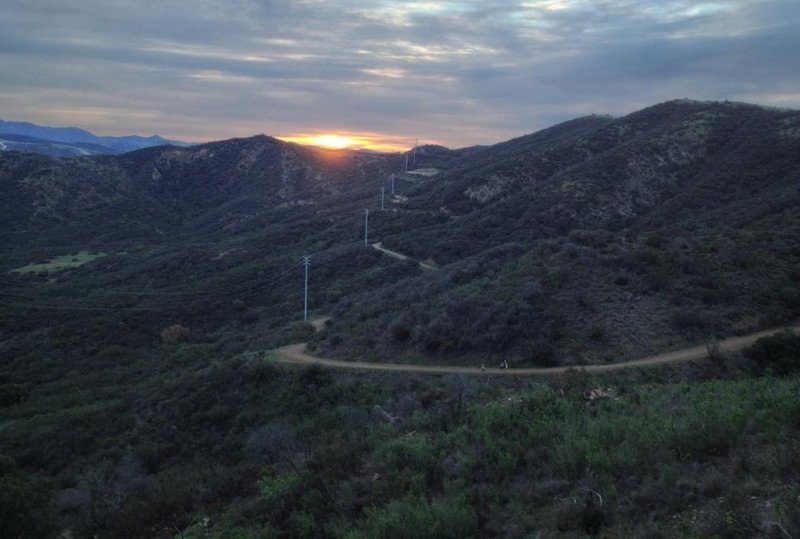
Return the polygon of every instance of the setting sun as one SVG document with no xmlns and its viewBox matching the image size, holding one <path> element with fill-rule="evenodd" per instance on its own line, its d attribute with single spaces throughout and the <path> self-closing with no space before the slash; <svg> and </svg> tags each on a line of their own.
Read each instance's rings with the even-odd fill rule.
<svg viewBox="0 0 800 539">
<path fill-rule="evenodd" d="M 358 145 L 356 140 L 351 137 L 333 134 L 326 134 L 313 137 L 311 143 L 324 148 L 333 149 L 340 149 L 352 147 Z"/>
<path fill-rule="evenodd" d="M 374 133 L 300 133 L 288 135 L 280 135 L 276 138 L 289 142 L 334 150 L 347 149 L 362 149 L 383 152 L 400 152 L 408 150 L 413 144 L 408 138 Z"/>
</svg>

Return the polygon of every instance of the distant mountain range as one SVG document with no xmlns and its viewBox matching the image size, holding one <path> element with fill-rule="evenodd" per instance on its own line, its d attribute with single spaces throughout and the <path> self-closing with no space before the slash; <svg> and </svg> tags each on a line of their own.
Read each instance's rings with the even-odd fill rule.
<svg viewBox="0 0 800 539">
<path fill-rule="evenodd" d="M 189 145 L 183 142 L 165 139 L 157 135 L 146 137 L 133 135 L 116 137 L 110 136 L 99 136 L 77 127 L 50 127 L 37 125 L 32 123 L 0 120 L 0 150 L 10 150 L 64 157 L 117 154 L 154 146 L 170 145 L 183 147 Z"/>
</svg>

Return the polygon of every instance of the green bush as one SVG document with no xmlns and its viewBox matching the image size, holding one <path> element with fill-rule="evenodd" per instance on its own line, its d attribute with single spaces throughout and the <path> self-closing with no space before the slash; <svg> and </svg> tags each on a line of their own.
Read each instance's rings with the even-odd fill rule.
<svg viewBox="0 0 800 539">
<path fill-rule="evenodd" d="M 28 390 L 26 386 L 19 384 L 2 384 L 0 387 L 0 408 L 12 406 L 21 402 L 28 394 Z"/>
<path fill-rule="evenodd" d="M 352 529 L 343 535 L 347 539 L 466 539 L 477 536 L 477 518 L 472 509 L 463 497 L 455 498 L 435 498 L 429 502 L 422 496 L 408 496 L 403 498 L 393 500 L 383 507 L 377 508 L 368 508 L 365 512 L 365 517 Z"/>
<path fill-rule="evenodd" d="M 304 483 L 303 479 L 296 473 L 290 473 L 283 475 L 275 476 L 267 475 L 263 476 L 260 481 L 261 498 L 268 507 L 273 508 L 279 511 L 284 507 L 291 504 L 293 499 L 299 496 L 302 487 Z"/>
</svg>

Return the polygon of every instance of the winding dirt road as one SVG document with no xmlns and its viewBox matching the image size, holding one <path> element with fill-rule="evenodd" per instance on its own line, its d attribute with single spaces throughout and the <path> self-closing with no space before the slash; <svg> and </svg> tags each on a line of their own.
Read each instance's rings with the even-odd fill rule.
<svg viewBox="0 0 800 539">
<path fill-rule="evenodd" d="M 372 243 L 371 245 L 373 248 L 389 256 L 402 260 L 410 260 L 417 263 L 422 269 L 432 271 L 438 271 L 439 268 L 431 264 L 424 262 L 416 260 L 403 254 L 383 247 L 382 242 Z"/>
<path fill-rule="evenodd" d="M 285 346 L 277 349 L 278 360 L 285 363 L 300 365 L 316 365 L 334 368 L 421 373 L 446 373 L 479 374 L 484 373 L 523 376 L 548 375 L 563 373 L 571 367 L 542 367 L 501 369 L 494 367 L 483 369 L 477 367 L 424 365 L 410 364 L 376 363 L 335 360 L 316 357 L 305 352 L 305 343 Z M 703 359 L 708 356 L 707 345 L 700 345 L 620 363 L 574 366 L 591 373 L 606 372 L 621 369 L 650 366 Z M 792 325 L 769 329 L 738 337 L 734 337 L 717 342 L 721 352 L 728 352 L 739 350 L 754 343 L 757 339 L 788 330 L 794 333 L 800 330 L 800 321 Z"/>
</svg>

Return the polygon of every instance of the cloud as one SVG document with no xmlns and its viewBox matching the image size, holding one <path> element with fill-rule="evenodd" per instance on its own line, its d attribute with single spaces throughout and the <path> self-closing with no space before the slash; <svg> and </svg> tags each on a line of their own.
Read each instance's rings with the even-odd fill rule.
<svg viewBox="0 0 800 539">
<path fill-rule="evenodd" d="M 155 133 L 193 141 L 262 133 L 286 135 L 330 131 L 385 134 L 394 141 L 416 137 L 453 146 L 493 142 L 587 113 L 621 113 L 671 98 L 736 99 L 798 107 L 800 4 L 792 0 L 761 1 L 607 0 L 431 1 L 131 0 L 30 0 L 8 2 L 0 19 L 0 118 L 84 126 L 102 133 Z"/>
</svg>

